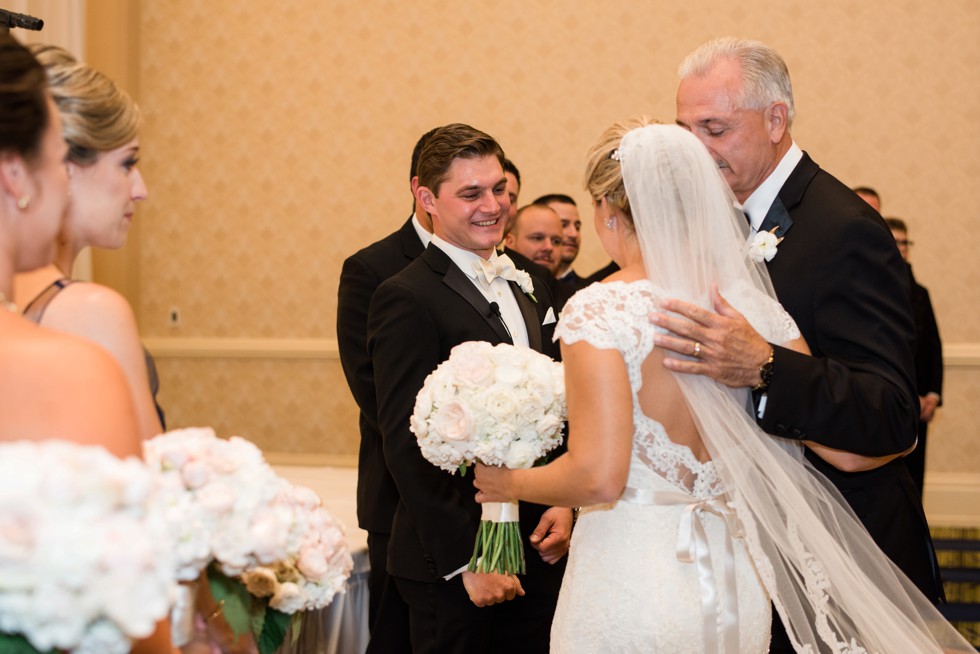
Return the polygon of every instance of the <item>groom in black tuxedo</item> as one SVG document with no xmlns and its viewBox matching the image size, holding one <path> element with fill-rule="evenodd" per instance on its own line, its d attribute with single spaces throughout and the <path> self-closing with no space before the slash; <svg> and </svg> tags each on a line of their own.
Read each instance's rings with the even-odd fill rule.
<svg viewBox="0 0 980 654">
<path fill-rule="evenodd" d="M 777 297 L 797 323 L 813 355 L 805 355 L 766 342 L 740 315 L 719 299 L 715 314 L 689 305 L 675 307 L 686 320 L 667 317 L 663 324 L 675 333 L 657 342 L 683 355 L 700 354 L 700 360 L 665 359 L 670 369 L 707 375 L 732 387 L 753 387 L 759 424 L 766 432 L 780 437 L 805 440 L 870 457 L 895 457 L 877 469 L 840 471 L 807 451 L 808 459 L 837 486 L 880 547 L 932 601 L 941 602 L 944 597 L 921 500 L 900 456 L 915 444 L 918 408 L 911 346 L 914 334 L 907 273 L 890 233 L 879 215 L 853 192 L 820 167 L 794 144 L 789 130 L 795 113 L 788 71 L 780 55 L 759 42 L 725 38 L 704 44 L 681 64 L 677 102 L 677 123 L 691 130 L 708 148 L 752 224 L 752 234 L 773 229 L 782 240 L 768 265 Z M 793 651 L 776 625 L 772 652 Z"/>
<path fill-rule="evenodd" d="M 446 473 L 425 460 L 409 427 L 416 396 L 428 374 L 447 358 L 454 345 L 471 340 L 524 345 L 554 356 L 557 350 L 552 342 L 555 318 L 550 292 L 541 280 L 534 280 L 533 288 L 521 287 L 513 270 L 503 264 L 494 275 L 483 272 L 481 261 L 492 269 L 500 257 L 493 248 L 500 240 L 509 204 L 502 165 L 504 153 L 493 138 L 467 125 L 454 124 L 438 129 L 424 146 L 419 159 L 416 201 L 432 218 L 434 239 L 420 257 L 379 287 L 372 299 L 368 317 L 368 351 L 374 366 L 378 419 L 386 461 L 400 496 L 393 521 L 387 568 L 409 609 L 412 649 L 416 653 L 545 652 L 570 534 L 571 510 L 521 504 L 521 526 L 525 541 L 527 574 L 522 577 L 466 572 L 481 514 L 470 478 Z"/>
<path fill-rule="evenodd" d="M 419 138 L 412 152 L 409 181 L 413 199 L 413 213 L 399 229 L 347 258 L 343 264 L 338 291 L 337 334 L 340 358 L 348 385 L 359 409 L 360 444 L 358 465 L 357 514 L 359 526 L 368 532 L 369 576 L 369 628 L 371 636 L 368 654 L 397 654 L 410 651 L 408 635 L 408 610 L 386 572 L 387 553 L 392 521 L 398 501 L 398 492 L 384 458 L 381 435 L 377 419 L 373 363 L 367 351 L 367 320 L 371 298 L 381 283 L 393 276 L 422 254 L 431 237 L 432 228 L 430 216 L 415 206 L 414 193 L 417 183 L 417 165 L 421 149 L 436 130 L 432 129 Z"/>
</svg>

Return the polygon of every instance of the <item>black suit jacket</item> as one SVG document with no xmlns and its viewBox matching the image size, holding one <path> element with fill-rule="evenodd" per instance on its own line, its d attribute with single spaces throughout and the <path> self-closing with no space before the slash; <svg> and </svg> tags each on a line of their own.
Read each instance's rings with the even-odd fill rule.
<svg viewBox="0 0 980 654">
<path fill-rule="evenodd" d="M 934 392 L 941 397 L 944 373 L 943 366 L 942 344 L 934 312 L 928 290 L 916 281 L 910 264 L 908 270 L 912 288 L 912 304 L 916 335 L 914 353 L 914 359 L 916 371 L 916 384 L 918 395 L 923 396 Z"/>
<path fill-rule="evenodd" d="M 512 341 L 504 326 L 475 285 L 443 251 L 431 244 L 417 260 L 382 285 L 372 299 L 368 324 L 368 350 L 375 363 L 378 415 L 386 458 L 401 498 L 396 511 L 389 549 L 388 572 L 395 576 L 422 582 L 438 582 L 467 563 L 472 553 L 482 510 L 476 502 L 471 475 L 449 474 L 425 460 L 409 427 L 416 396 L 428 374 L 449 357 L 452 347 L 466 341 L 479 340 L 496 344 Z M 552 301 L 549 290 L 539 280 L 535 280 L 535 303 L 514 284 L 510 283 L 525 319 L 530 347 L 553 356 L 556 348 L 552 341 L 555 324 L 542 325 Z M 545 508 L 521 503 L 521 521 L 525 539 L 536 524 Z M 531 567 L 540 558 L 532 550 L 528 554 L 528 582 L 540 581 Z M 562 566 L 552 566 L 547 572 L 557 592 Z"/>
<path fill-rule="evenodd" d="M 367 350 L 367 321 L 371 299 L 380 284 L 403 269 L 424 251 L 421 242 L 410 217 L 399 230 L 351 255 L 343 264 L 338 292 L 337 335 L 341 363 L 349 386 L 360 411 L 359 417 L 360 439 L 357 494 L 357 516 L 360 527 L 371 532 L 390 533 L 398 497 L 397 489 L 385 463 L 380 430 L 378 426 L 373 364 Z"/>
<path fill-rule="evenodd" d="M 768 267 L 779 300 L 795 319 L 814 356 L 807 356 L 778 347 L 761 428 L 774 435 L 807 440 L 866 455 L 883 455 L 904 451 L 915 442 L 918 409 L 912 353 L 914 333 L 907 270 L 881 217 L 855 194 L 805 155 L 778 194 L 759 231 L 777 227 L 776 235 L 784 238 Z M 808 452 L 812 461 L 841 491 L 884 552 L 933 600 L 943 596 L 919 494 L 900 458 L 874 471 L 844 474 Z"/>
</svg>

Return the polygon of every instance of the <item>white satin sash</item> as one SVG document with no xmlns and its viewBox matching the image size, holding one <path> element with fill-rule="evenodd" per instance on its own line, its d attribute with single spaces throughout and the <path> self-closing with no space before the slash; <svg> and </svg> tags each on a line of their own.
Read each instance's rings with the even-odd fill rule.
<svg viewBox="0 0 980 654">
<path fill-rule="evenodd" d="M 739 651 L 739 631 L 733 538 L 742 538 L 742 533 L 735 513 L 721 495 L 705 500 L 699 500 L 681 491 L 657 491 L 627 487 L 621 499 L 630 503 L 650 505 L 685 505 L 680 522 L 676 551 L 678 560 L 685 563 L 695 563 L 698 570 L 705 649 L 706 653 L 726 653 L 733 654 Z M 723 588 L 719 589 L 716 584 L 706 531 L 702 523 L 703 512 L 712 513 L 722 518 L 725 528 L 725 539 Z"/>
</svg>

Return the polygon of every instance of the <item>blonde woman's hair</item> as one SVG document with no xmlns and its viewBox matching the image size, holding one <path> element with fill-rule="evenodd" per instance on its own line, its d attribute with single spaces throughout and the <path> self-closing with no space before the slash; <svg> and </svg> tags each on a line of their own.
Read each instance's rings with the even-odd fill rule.
<svg viewBox="0 0 980 654">
<path fill-rule="evenodd" d="M 141 124 L 141 113 L 134 100 L 109 77 L 87 65 L 79 62 L 72 54 L 57 46 L 33 44 L 29 48 L 46 70 L 50 91 L 57 106 L 63 123 L 63 135 L 69 147 L 69 160 L 79 165 L 91 165 L 100 154 L 118 148 L 133 140 L 138 134 Z"/>
<path fill-rule="evenodd" d="M 608 204 L 622 212 L 624 218 L 632 230 L 633 226 L 633 218 L 624 184 L 620 161 L 612 155 L 617 151 L 624 136 L 631 131 L 647 125 L 659 124 L 660 121 L 646 116 L 642 116 L 616 122 L 606 129 L 588 152 L 585 176 L 585 187 L 595 203 L 605 197 Z"/>
</svg>

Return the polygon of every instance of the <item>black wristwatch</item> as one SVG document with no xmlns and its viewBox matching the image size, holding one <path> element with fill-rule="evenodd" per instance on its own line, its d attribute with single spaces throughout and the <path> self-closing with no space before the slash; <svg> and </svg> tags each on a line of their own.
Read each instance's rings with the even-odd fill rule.
<svg viewBox="0 0 980 654">
<path fill-rule="evenodd" d="M 774 358 L 774 348 L 770 345 L 770 353 L 767 361 L 761 365 L 759 370 L 760 378 L 760 383 L 751 389 L 754 393 L 766 391 L 772 379 Z"/>
</svg>

